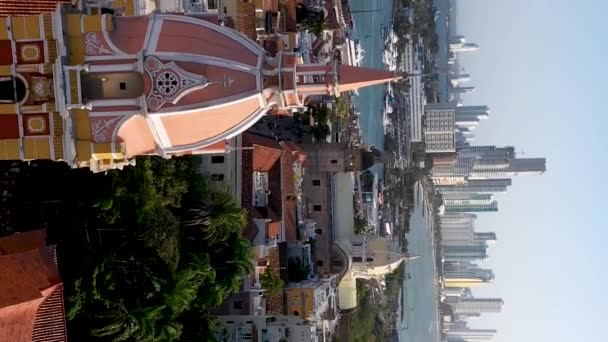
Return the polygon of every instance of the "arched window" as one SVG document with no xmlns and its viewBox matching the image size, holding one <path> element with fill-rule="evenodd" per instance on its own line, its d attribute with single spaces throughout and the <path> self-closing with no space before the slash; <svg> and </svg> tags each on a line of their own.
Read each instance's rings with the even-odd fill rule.
<svg viewBox="0 0 608 342">
<path fill-rule="evenodd" d="M 21 103 L 25 101 L 28 94 L 28 88 L 25 82 L 21 77 L 16 77 L 11 76 L 7 77 L 0 77 L 0 103 Z"/>
</svg>

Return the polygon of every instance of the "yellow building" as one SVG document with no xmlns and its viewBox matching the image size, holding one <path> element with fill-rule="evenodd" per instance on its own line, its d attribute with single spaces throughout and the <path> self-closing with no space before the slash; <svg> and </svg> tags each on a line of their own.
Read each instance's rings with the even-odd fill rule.
<svg viewBox="0 0 608 342">
<path fill-rule="evenodd" d="M 329 278 L 323 278 L 313 279 L 288 286 L 284 291 L 286 298 L 286 308 L 287 314 L 297 316 L 303 319 L 320 321 L 329 317 L 334 317 L 337 309 L 336 304 L 336 280 L 334 276 Z"/>
<path fill-rule="evenodd" d="M 114 162 L 120 163 L 124 161 L 120 144 L 94 143 L 91 139 L 91 131 L 87 111 L 81 107 L 80 76 L 81 68 L 69 65 L 84 63 L 84 49 L 83 34 L 90 32 L 99 32 L 112 29 L 112 21 L 110 16 L 106 15 L 83 16 L 79 14 L 69 14 L 65 16 L 66 26 L 62 25 L 62 15 L 60 11 L 55 12 L 28 16 L 0 17 L 0 160 L 24 160 L 45 159 L 65 161 L 74 166 L 87 166 L 101 162 L 110 164 Z"/>
</svg>

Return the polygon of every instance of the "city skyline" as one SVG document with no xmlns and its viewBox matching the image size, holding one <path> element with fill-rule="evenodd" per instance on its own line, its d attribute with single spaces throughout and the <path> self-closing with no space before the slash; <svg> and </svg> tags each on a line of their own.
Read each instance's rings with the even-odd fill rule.
<svg viewBox="0 0 608 342">
<path fill-rule="evenodd" d="M 601 245 L 607 235 L 601 224 L 601 209 L 606 207 L 606 200 L 598 195 L 607 189 L 604 183 L 594 181 L 606 167 L 605 157 L 606 144 L 599 131 L 606 122 L 604 114 L 596 103 L 606 71 L 598 67 L 605 48 L 597 44 L 606 33 L 599 16 L 608 6 L 604 2 L 588 0 L 574 6 L 564 1 L 461 1 L 457 2 L 458 32 L 479 44 L 482 48 L 474 54 L 461 54 L 458 59 L 477 87 L 478 92 L 461 95 L 466 104 L 486 104 L 492 108 L 492 120 L 483 123 L 483 129 L 476 131 L 477 144 L 513 144 L 528 155 L 547 155 L 549 172 L 540 178 L 521 177 L 516 179 L 507 196 L 499 196 L 500 213 L 491 215 L 479 214 L 478 226 L 497 232 L 501 237 L 490 258 L 479 265 L 496 270 L 497 281 L 475 290 L 477 297 L 502 297 L 506 303 L 501 315 L 482 316 L 471 323 L 471 328 L 495 327 L 499 332 L 493 341 L 601 341 L 603 336 L 599 331 L 603 302 L 599 292 L 607 276 L 596 271 L 607 261 Z M 556 253 L 561 251 L 577 257 L 555 260 Z M 563 287 L 556 287 L 547 281 L 566 278 Z M 562 291 L 570 291 L 581 296 L 564 296 Z M 563 84 L 571 84 L 570 91 L 564 92 Z M 559 42 L 571 42 L 567 48 Z M 573 236 L 576 231 L 585 232 L 579 236 Z M 571 120 L 576 112 L 578 120 Z M 564 329 L 552 329 L 557 325 Z"/>
</svg>

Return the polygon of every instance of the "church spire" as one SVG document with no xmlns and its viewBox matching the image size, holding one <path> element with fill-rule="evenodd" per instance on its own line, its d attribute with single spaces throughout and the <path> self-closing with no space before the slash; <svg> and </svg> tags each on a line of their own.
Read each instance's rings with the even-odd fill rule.
<svg viewBox="0 0 608 342">
<path fill-rule="evenodd" d="M 337 68 L 338 79 L 336 83 L 336 90 L 340 93 L 370 86 L 396 81 L 400 79 L 394 72 L 390 71 L 361 67 L 339 64 Z"/>
</svg>

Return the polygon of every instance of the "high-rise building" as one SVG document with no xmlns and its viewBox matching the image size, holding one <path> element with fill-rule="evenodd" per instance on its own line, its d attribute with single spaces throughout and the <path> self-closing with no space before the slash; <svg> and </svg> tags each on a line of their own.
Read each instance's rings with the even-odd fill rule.
<svg viewBox="0 0 608 342">
<path fill-rule="evenodd" d="M 444 199 L 444 206 L 446 214 L 447 213 L 478 212 L 494 212 L 498 211 L 498 202 L 495 200 L 484 198 L 478 199 Z M 482 194 L 476 194 L 474 195 L 482 196 Z"/>
<path fill-rule="evenodd" d="M 504 303 L 502 299 L 496 298 L 460 298 L 454 303 L 449 303 L 455 314 L 460 315 L 467 315 L 471 314 L 474 315 L 486 313 L 497 313 L 501 312 L 502 307 Z"/>
<path fill-rule="evenodd" d="M 475 329 L 465 328 L 461 329 L 455 328 L 457 329 L 450 329 L 447 333 L 447 342 L 479 342 L 488 341 L 492 339 L 496 334 L 498 330 L 492 329 Z"/>
<path fill-rule="evenodd" d="M 455 134 L 455 115 L 456 111 L 454 107 L 450 105 L 427 105 L 425 109 L 425 124 L 424 133 L 425 151 L 428 153 L 438 153 L 455 152 L 456 147 Z"/>
<path fill-rule="evenodd" d="M 460 94 L 467 93 L 475 91 L 476 88 L 473 86 L 459 86 L 457 87 L 453 87 L 451 90 L 452 93 Z"/>
<path fill-rule="evenodd" d="M 444 259 L 447 261 L 468 261 L 481 260 L 487 258 L 487 245 L 484 243 L 475 244 L 456 246 L 444 246 L 442 247 Z"/>
<path fill-rule="evenodd" d="M 423 138 L 422 131 L 422 117 L 424 114 L 424 108 L 426 104 L 426 99 L 424 91 L 424 86 L 423 77 L 415 75 L 422 73 L 423 59 L 420 52 L 424 49 L 421 39 L 416 42 L 412 41 L 406 43 L 403 57 L 402 70 L 411 75 L 408 79 L 409 89 L 408 99 L 409 103 L 410 131 L 410 138 L 412 142 L 421 142 Z"/>
<path fill-rule="evenodd" d="M 521 175 L 541 175 L 546 169 L 546 162 L 544 158 L 516 158 L 514 147 L 478 146 L 466 146 L 461 148 L 457 153 L 456 162 L 449 164 L 441 164 L 434 166 L 431 172 L 432 178 L 440 184 L 454 184 L 454 182 L 450 182 L 448 178 L 462 179 L 467 180 L 500 179 L 505 179 L 512 176 Z"/>
<path fill-rule="evenodd" d="M 473 241 L 476 242 L 483 242 L 487 243 L 492 242 L 496 242 L 497 238 L 496 233 L 492 232 L 475 232 L 473 237 Z"/>
<path fill-rule="evenodd" d="M 542 175 L 546 170 L 546 158 L 519 158 L 509 160 L 508 164 L 505 168 L 503 164 L 481 164 L 475 165 L 470 175 L 471 178 L 501 178 L 522 175 Z"/>
<path fill-rule="evenodd" d="M 477 44 L 473 43 L 461 43 L 459 44 L 450 44 L 450 50 L 454 52 L 470 52 L 479 50 L 479 46 Z"/>
<path fill-rule="evenodd" d="M 461 261 L 451 262 L 449 261 L 444 264 L 448 266 L 444 272 L 444 284 L 446 288 L 468 288 L 477 287 L 494 280 L 494 274 L 492 270 L 482 269 L 473 264 L 468 261 Z"/>
<path fill-rule="evenodd" d="M 471 118 L 478 119 L 488 119 L 490 112 L 490 108 L 487 106 L 457 106 L 456 109 L 456 121 L 466 120 Z"/>
</svg>

